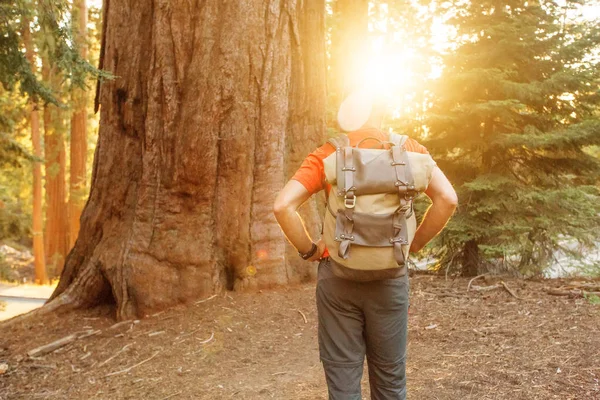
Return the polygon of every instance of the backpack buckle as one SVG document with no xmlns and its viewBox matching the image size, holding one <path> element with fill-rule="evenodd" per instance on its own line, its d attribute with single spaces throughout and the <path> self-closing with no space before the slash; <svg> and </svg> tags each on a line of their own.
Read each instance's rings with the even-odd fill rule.
<svg viewBox="0 0 600 400">
<path fill-rule="evenodd" d="M 399 243 L 402 245 L 407 245 L 408 243 L 409 242 L 405 239 L 401 237 L 393 237 L 395 238 L 390 238 L 389 241 L 392 244 Z"/>
<path fill-rule="evenodd" d="M 344 199 L 344 204 L 346 208 L 354 208 L 356 203 L 356 198 L 355 196 L 349 197 L 346 195 Z"/>
</svg>

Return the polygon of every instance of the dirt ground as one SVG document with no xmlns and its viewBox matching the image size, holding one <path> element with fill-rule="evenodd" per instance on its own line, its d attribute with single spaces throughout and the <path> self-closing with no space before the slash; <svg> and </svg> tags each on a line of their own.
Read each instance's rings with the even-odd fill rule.
<svg viewBox="0 0 600 400">
<path fill-rule="evenodd" d="M 0 399 L 326 399 L 326 387 L 318 356 L 314 288 L 313 284 L 256 293 L 227 293 L 196 304 L 180 307 L 112 328 L 115 322 L 108 307 L 41 319 L 34 318 L 7 328 L 0 325 L 0 364 L 8 363 L 8 370 L 0 376 Z M 505 281 L 521 299 L 514 298 L 503 288 L 487 292 L 466 292 L 468 280 L 419 275 L 411 278 L 411 300 L 409 330 L 408 387 L 410 399 L 600 399 L 600 305 L 593 305 L 588 299 L 550 296 L 545 289 L 563 285 L 565 281 Z M 101 330 L 96 334 L 76 341 L 50 354 L 34 359 L 25 356 L 29 350 L 73 333 L 88 330 Z M 366 375 L 363 384 L 364 398 L 368 398 Z M 478 285 L 493 284 L 479 280 Z"/>
</svg>

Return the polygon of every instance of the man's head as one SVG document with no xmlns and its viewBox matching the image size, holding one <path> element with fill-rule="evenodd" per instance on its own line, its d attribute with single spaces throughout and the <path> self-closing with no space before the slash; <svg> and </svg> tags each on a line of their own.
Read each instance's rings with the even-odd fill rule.
<svg viewBox="0 0 600 400">
<path fill-rule="evenodd" d="M 382 96 L 376 94 L 364 89 L 351 93 L 342 103 L 338 112 L 338 122 L 341 129 L 345 131 L 354 131 L 363 128 L 380 128 L 385 113 L 386 107 L 385 101 Z"/>
</svg>

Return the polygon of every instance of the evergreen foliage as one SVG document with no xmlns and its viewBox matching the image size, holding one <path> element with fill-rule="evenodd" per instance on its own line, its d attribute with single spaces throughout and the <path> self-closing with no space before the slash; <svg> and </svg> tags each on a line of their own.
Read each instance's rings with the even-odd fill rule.
<svg viewBox="0 0 600 400">
<path fill-rule="evenodd" d="M 0 243 L 6 240 L 13 240 L 24 243 L 29 243 L 27 238 L 30 234 L 31 216 L 31 184 L 30 180 L 32 160 L 34 160 L 29 146 L 30 138 L 28 130 L 26 100 L 17 92 L 8 92 L 0 88 L 0 134 Z"/>
<path fill-rule="evenodd" d="M 28 27 L 34 34 L 37 53 L 47 58 L 48 62 L 56 68 L 64 85 L 84 87 L 87 77 L 102 78 L 111 78 L 110 74 L 98 70 L 81 57 L 74 41 L 69 16 L 69 3 L 64 0 L 40 0 L 36 2 L 25 0 L 13 0 L 0 3 L 0 82 L 4 90 L 10 93 L 15 92 L 43 103 L 59 104 L 57 93 L 53 93 L 50 87 L 39 79 L 32 71 L 32 67 L 25 56 L 22 33 Z M 7 114 L 6 103 L 0 103 L 0 162 L 10 162 L 14 167 L 19 155 L 23 157 L 27 155 L 16 143 L 11 135 L 12 123 Z M 63 91 L 68 92 L 68 86 Z"/>
<path fill-rule="evenodd" d="M 16 1 L 0 2 L 0 80 L 5 90 L 12 91 L 18 88 L 25 94 L 35 97 L 40 97 L 48 101 L 52 101 L 53 99 L 49 90 L 39 82 L 23 52 L 21 33 L 25 21 L 31 20 L 34 15 L 31 4 L 17 0 Z"/>
<path fill-rule="evenodd" d="M 0 3 L 0 211 L 0 240 L 16 240 L 24 243 L 30 241 L 31 211 L 31 181 L 33 157 L 30 142 L 29 114 L 28 99 L 36 101 L 42 110 L 44 103 L 51 103 L 67 109 L 68 104 L 59 100 L 73 87 L 89 86 L 89 78 L 105 79 L 110 78 L 110 74 L 98 70 L 79 56 L 79 51 L 73 38 L 76 27 L 72 26 L 70 2 L 63 0 L 11 0 Z M 41 80 L 41 61 L 43 57 L 52 66 L 59 81 L 55 92 L 49 84 Z M 33 69 L 25 55 L 23 31 L 29 29 L 33 38 L 35 64 Z M 92 62 L 97 64 L 98 41 L 92 38 Z M 95 8 L 92 13 L 94 26 L 98 26 L 99 11 Z M 99 35 L 98 31 L 93 29 L 94 35 Z M 91 141 L 96 135 L 90 135 Z"/>
<path fill-rule="evenodd" d="M 13 0 L 0 3 L 0 81 L 6 90 L 12 91 L 18 89 L 23 93 L 35 99 L 39 98 L 45 102 L 57 102 L 49 88 L 41 82 L 33 72 L 23 50 L 22 35 L 22 30 L 26 28 L 24 24 L 28 23 L 33 32 L 39 32 L 39 39 L 37 44 L 40 51 L 49 57 L 49 61 L 59 69 L 63 75 L 64 81 L 76 86 L 84 86 L 86 77 L 106 78 L 111 76 L 97 69 L 79 56 L 79 52 L 73 39 L 72 27 L 69 22 L 69 3 L 64 0 L 39 0 L 35 3 L 27 0 Z"/>
<path fill-rule="evenodd" d="M 440 11 L 456 29 L 458 42 L 455 50 L 443 57 L 445 67 L 441 78 L 432 84 L 433 105 L 427 116 L 428 136 L 426 145 L 454 184 L 459 196 L 459 210 L 437 242 L 445 263 L 462 266 L 462 274 L 473 275 L 484 265 L 503 263 L 524 273 L 538 273 L 550 262 L 558 250 L 573 253 L 572 246 L 564 246 L 574 240 L 584 245 L 591 245 L 599 237 L 600 211 L 599 181 L 600 161 L 591 149 L 600 144 L 600 77 L 596 55 L 600 42 L 600 23 L 572 17 L 580 9 L 577 2 L 569 1 L 562 6 L 556 1 L 488 0 L 473 0 L 468 2 L 456 2 Z"/>
</svg>

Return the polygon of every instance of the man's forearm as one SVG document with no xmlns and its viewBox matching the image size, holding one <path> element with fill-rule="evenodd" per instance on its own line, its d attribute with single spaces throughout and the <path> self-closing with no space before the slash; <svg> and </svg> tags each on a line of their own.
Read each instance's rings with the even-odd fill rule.
<svg viewBox="0 0 600 400">
<path fill-rule="evenodd" d="M 420 226 L 418 227 L 411 245 L 410 252 L 418 252 L 442 230 L 454 212 L 456 205 L 442 202 L 438 203 L 434 202 L 427 211 Z"/>
<path fill-rule="evenodd" d="M 296 211 L 290 208 L 285 208 L 275 212 L 275 216 L 284 234 L 291 244 L 301 253 L 306 253 L 310 251 L 312 247 L 312 240 L 306 230 L 302 219 Z"/>
</svg>

